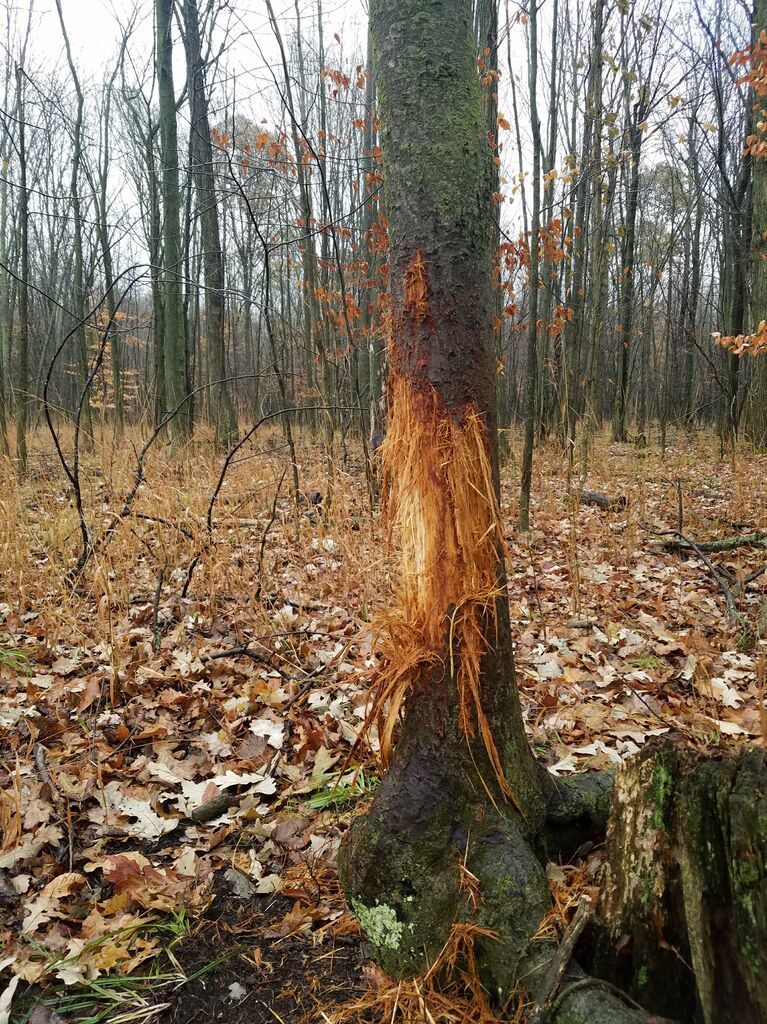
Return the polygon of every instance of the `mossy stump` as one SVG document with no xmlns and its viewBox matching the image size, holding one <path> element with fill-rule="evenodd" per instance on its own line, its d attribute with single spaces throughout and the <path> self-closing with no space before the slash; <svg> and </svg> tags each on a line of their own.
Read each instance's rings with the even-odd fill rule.
<svg viewBox="0 0 767 1024">
<path fill-rule="evenodd" d="M 621 987 L 645 1007 L 694 1024 L 762 1024 L 767 1021 L 767 757 L 764 751 L 750 747 L 703 755 L 671 739 L 649 745 L 617 774 L 599 916 L 594 940 L 593 971 Z"/>
</svg>

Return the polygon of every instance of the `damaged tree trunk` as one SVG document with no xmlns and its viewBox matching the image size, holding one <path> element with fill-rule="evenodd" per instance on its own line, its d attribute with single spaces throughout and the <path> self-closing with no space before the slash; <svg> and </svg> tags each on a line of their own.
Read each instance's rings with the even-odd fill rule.
<svg viewBox="0 0 767 1024">
<path fill-rule="evenodd" d="M 586 976 L 573 962 L 556 971 L 557 944 L 541 926 L 553 906 L 544 867 L 547 858 L 570 857 L 584 840 L 604 833 L 610 806 L 612 778 L 598 774 L 565 782 L 553 779 L 536 761 L 526 739 L 514 672 L 499 513 L 499 486 L 493 352 L 489 200 L 491 151 L 485 131 L 469 0 L 371 0 L 371 19 L 380 93 L 386 200 L 389 219 L 392 321 L 388 432 L 383 447 L 387 515 L 403 546 L 399 606 L 391 617 L 369 721 L 378 724 L 383 759 L 389 760 L 394 729 L 403 706 L 404 719 L 390 765 L 368 813 L 355 821 L 339 853 L 339 868 L 346 896 L 385 971 L 400 979 L 424 974 L 459 928 L 470 925 L 477 970 L 486 991 L 500 1008 L 517 991 L 544 1004 L 547 1024 L 648 1024 L 659 1021 L 607 982 L 619 971 L 609 963 L 605 981 Z M 623 927 L 650 927 L 637 909 L 624 924 L 619 898 L 616 912 L 601 922 L 592 944 L 602 967 L 623 942 Z M 629 863 L 618 824 L 611 840 L 617 851 L 611 879 L 621 879 L 620 867 Z M 687 984 L 682 1020 L 696 1020 L 695 984 Z M 625 844 L 645 842 L 630 825 Z"/>
</svg>

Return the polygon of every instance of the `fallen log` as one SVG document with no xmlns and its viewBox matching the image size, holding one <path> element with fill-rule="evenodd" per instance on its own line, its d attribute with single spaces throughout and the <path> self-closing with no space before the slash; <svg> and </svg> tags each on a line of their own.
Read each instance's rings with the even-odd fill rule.
<svg viewBox="0 0 767 1024">
<path fill-rule="evenodd" d="M 584 491 L 579 492 L 579 500 L 582 505 L 596 506 L 605 511 L 617 511 L 625 509 L 628 503 L 625 496 L 620 496 L 617 498 L 612 498 L 602 492 Z"/>
<path fill-rule="evenodd" d="M 710 553 L 725 552 L 745 546 L 760 548 L 767 548 L 767 534 L 759 532 L 749 533 L 713 541 L 699 541 L 693 542 L 685 538 L 677 537 L 666 540 L 663 545 L 667 550 L 693 550 L 697 549 Z"/>
</svg>

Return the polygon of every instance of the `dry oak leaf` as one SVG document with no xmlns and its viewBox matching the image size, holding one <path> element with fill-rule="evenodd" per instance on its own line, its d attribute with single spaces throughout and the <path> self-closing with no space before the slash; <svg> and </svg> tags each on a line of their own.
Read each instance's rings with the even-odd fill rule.
<svg viewBox="0 0 767 1024">
<path fill-rule="evenodd" d="M 90 818 L 98 824 L 116 826 L 127 835 L 137 838 L 153 841 L 158 839 L 163 835 L 176 829 L 179 824 L 179 819 L 171 819 L 165 818 L 155 812 L 147 800 L 136 797 L 125 791 L 119 782 L 111 781 L 104 789 L 100 808 L 91 811 Z"/>
<path fill-rule="evenodd" d="M 57 846 L 62 837 L 62 831 L 55 826 L 49 825 L 40 829 L 33 838 L 0 855 L 0 870 L 9 870 L 14 868 L 20 863 L 33 859 L 46 845 Z"/>
<path fill-rule="evenodd" d="M 172 800 L 183 813 L 189 814 L 202 804 L 218 796 L 223 790 L 236 786 L 246 786 L 247 791 L 264 795 L 273 795 L 276 791 L 276 783 L 273 778 L 257 773 L 247 773 L 240 775 L 230 769 L 224 773 L 199 782 L 178 779 L 177 783 L 182 789 L 181 795 L 165 790 L 162 795 L 164 799 Z"/>
<path fill-rule="evenodd" d="M 85 876 L 77 872 L 66 872 L 56 877 L 43 888 L 38 896 L 26 906 L 22 927 L 22 931 L 27 934 L 31 934 L 54 917 L 60 916 L 63 912 L 60 906 L 61 900 L 72 894 L 83 886 L 86 881 Z"/>
</svg>

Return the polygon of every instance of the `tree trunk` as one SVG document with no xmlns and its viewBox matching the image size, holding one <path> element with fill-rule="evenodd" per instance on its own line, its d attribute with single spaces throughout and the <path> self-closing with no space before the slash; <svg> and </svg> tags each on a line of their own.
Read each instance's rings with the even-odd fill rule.
<svg viewBox="0 0 767 1024">
<path fill-rule="evenodd" d="M 146 144 L 146 155 L 148 178 L 150 192 L 149 203 L 152 310 L 152 352 L 153 358 L 152 381 L 152 404 L 154 425 L 159 426 L 168 410 L 166 395 L 165 350 L 165 321 L 164 298 L 162 275 L 162 228 L 160 204 L 158 197 L 159 190 L 154 155 L 153 137 L 150 131 Z"/>
<path fill-rule="evenodd" d="M 366 63 L 365 116 L 363 134 L 363 149 L 361 166 L 363 175 L 362 189 L 365 199 L 361 220 L 361 242 L 366 268 L 366 279 L 361 302 L 363 331 L 367 344 L 369 394 L 368 398 L 370 438 L 374 446 L 381 442 L 384 430 L 382 403 L 382 368 L 383 346 L 377 330 L 376 306 L 378 299 L 379 262 L 372 237 L 373 228 L 382 205 L 375 196 L 376 183 L 374 151 L 377 135 L 375 123 L 376 85 L 372 53 L 372 43 L 368 32 Z"/>
<path fill-rule="evenodd" d="M 596 972 L 623 987 L 632 997 L 661 1012 L 680 1019 L 711 1024 L 754 1024 L 767 1020 L 767 768 L 763 752 L 748 746 L 706 757 L 670 740 L 650 744 L 617 775 L 611 827 L 607 844 L 607 865 L 594 943 Z"/>
<path fill-rule="evenodd" d="M 171 422 L 171 433 L 175 443 L 183 442 L 191 431 L 191 416 L 188 401 L 183 405 L 187 392 L 184 316 L 181 284 L 182 268 L 181 204 L 179 182 L 178 147 L 175 92 L 173 83 L 172 38 L 173 0 L 155 0 L 156 36 L 156 59 L 159 99 L 162 178 L 163 234 L 163 351 L 165 382 L 165 399 L 169 412 L 181 406 Z"/>
<path fill-rule="evenodd" d="M 10 363 L 11 309 L 10 297 L 11 293 L 11 279 L 9 274 L 3 271 L 0 281 L 0 456 L 10 457 L 10 449 L 7 432 L 8 424 L 7 397 L 10 393 L 11 372 Z M 8 227 L 8 179 L 6 162 L 8 158 L 4 150 L 0 154 L 3 164 L 0 168 L 0 264 L 7 266 L 7 253 L 6 234 Z M 8 80 L 6 80 L 6 103 L 9 97 Z"/>
<path fill-rule="evenodd" d="M 529 530 L 529 510 L 532 479 L 533 457 L 536 423 L 536 401 L 538 386 L 538 330 L 540 195 L 542 147 L 537 102 L 538 41 L 537 32 L 537 4 L 533 3 L 530 8 L 529 27 L 530 50 L 528 79 L 531 125 L 533 141 L 532 214 L 529 248 L 530 257 L 528 294 L 527 342 L 524 430 L 524 440 L 522 458 L 518 524 L 521 532 Z"/>
<path fill-rule="evenodd" d="M 202 57 L 197 0 L 184 0 L 185 43 L 187 59 L 188 88 L 191 108 L 190 149 L 193 163 L 192 170 L 197 194 L 200 223 L 205 291 L 205 333 L 209 387 L 208 402 L 209 417 L 218 444 L 225 447 L 233 442 L 237 433 L 237 423 L 226 380 L 224 296 L 224 264 L 220 234 L 204 63 Z"/>
<path fill-rule="evenodd" d="M 601 91 L 603 40 L 603 0 L 595 0 L 592 17 L 592 36 L 587 83 L 587 98 L 576 189 L 576 200 L 572 239 L 572 261 L 565 292 L 567 305 L 575 311 L 572 319 L 565 325 L 562 343 L 562 390 L 565 396 L 562 403 L 565 408 L 565 436 L 574 442 L 576 431 L 576 421 L 579 410 L 579 382 L 581 378 L 582 349 L 586 328 L 587 215 L 590 193 L 597 194 L 599 177 L 601 170 L 601 149 L 596 147 L 599 158 L 594 162 L 594 137 L 596 114 L 602 102 Z"/>
<path fill-rule="evenodd" d="M 547 1024 L 659 1024 L 618 992 L 569 963 L 555 989 L 548 981 L 558 946 L 538 933 L 551 905 L 543 858 L 571 855 L 585 837 L 596 838 L 608 817 L 612 779 L 598 774 L 570 781 L 554 780 L 537 764 L 526 740 L 515 681 L 498 521 L 498 478 L 488 190 L 491 181 L 469 0 L 372 0 L 371 19 L 380 91 L 386 198 L 389 216 L 392 337 L 388 432 L 383 448 L 388 512 L 402 539 L 401 604 L 391 622 L 368 721 L 378 721 L 383 759 L 387 761 L 402 702 L 406 712 L 391 764 L 367 814 L 356 819 L 340 850 L 339 867 L 346 896 L 385 971 L 402 979 L 425 972 L 461 924 L 473 925 L 474 954 L 481 983 L 500 1005 L 519 989 L 548 1005 Z M 703 1005 L 744 987 L 738 1004 L 744 1011 L 764 998 L 745 975 L 764 955 L 764 850 L 761 833 L 767 834 L 767 812 L 748 817 L 724 805 L 756 781 L 758 795 L 764 791 L 752 760 L 747 774 L 726 776 L 738 785 L 717 787 L 721 763 L 715 758 L 696 769 L 694 756 L 681 752 L 679 764 L 691 764 L 689 774 L 668 764 L 657 780 L 664 813 L 679 778 L 681 808 L 688 785 L 703 807 L 682 839 L 693 880 L 723 878 L 717 855 L 736 822 L 743 834 L 736 860 L 744 868 L 731 890 L 758 924 L 737 923 L 729 938 L 734 961 L 711 968 L 705 941 L 693 959 Z M 632 813 L 652 795 L 649 786 L 618 789 L 617 805 L 623 812 L 612 831 L 609 893 L 634 850 L 647 851 L 646 833 L 656 819 L 645 816 L 638 831 Z M 635 905 L 618 894 L 613 915 L 604 914 L 591 946 L 612 954 L 612 923 Z M 688 984 L 684 997 L 684 1021 L 696 1013 Z M 756 943 L 752 959 L 742 958 L 741 938 Z M 713 865 L 705 864 L 706 843 L 715 843 Z M 628 922 L 648 926 L 636 911 Z"/>
<path fill-rule="evenodd" d="M 648 110 L 644 97 L 647 87 L 643 86 L 630 114 L 627 130 L 630 159 L 629 178 L 626 193 L 626 210 L 622 251 L 622 264 L 620 270 L 620 355 L 617 397 L 613 426 L 613 439 L 624 443 L 627 438 L 627 422 L 634 309 L 634 295 L 635 281 L 634 277 L 636 221 L 639 200 L 640 166 L 643 126 Z M 626 77 L 625 102 L 628 114 L 630 91 L 629 81 Z"/>
<path fill-rule="evenodd" d="M 692 188 L 694 208 L 694 216 L 692 234 L 690 241 L 690 255 L 691 277 L 689 291 L 686 287 L 683 296 L 685 307 L 684 330 L 684 360 L 683 409 L 685 424 L 688 430 L 692 428 L 695 410 L 694 376 L 697 321 L 701 275 L 701 234 L 704 211 L 704 192 L 699 170 L 695 120 L 691 115 L 688 129 L 689 135 L 688 160 L 692 177 Z"/>
<path fill-rule="evenodd" d="M 539 431 L 542 438 L 548 434 L 554 423 L 558 397 L 557 392 L 559 373 L 559 351 L 561 347 L 561 334 L 555 335 L 552 331 L 552 315 L 558 288 L 560 266 L 553 259 L 542 279 L 544 283 L 543 299 L 540 319 L 543 333 L 544 348 L 540 380 L 542 395 L 539 404 L 540 416 Z M 554 0 L 551 15 L 552 24 L 550 43 L 551 58 L 548 109 L 548 137 L 543 168 L 543 210 L 541 218 L 544 224 L 548 221 L 550 231 L 554 213 L 555 195 L 555 172 L 557 143 L 559 128 L 559 104 L 558 87 L 563 83 L 558 61 L 559 15 L 559 0 Z"/>
<path fill-rule="evenodd" d="M 89 360 L 86 330 L 86 291 L 83 262 L 82 213 L 79 180 L 83 144 L 82 137 L 84 106 L 84 97 L 72 55 L 61 6 L 61 0 L 55 1 L 65 46 L 66 55 L 76 94 L 76 114 L 73 124 L 73 153 L 71 167 L 70 192 L 74 235 L 74 303 L 76 359 L 79 394 L 74 406 L 80 418 L 80 428 L 83 448 L 92 451 L 94 444 L 90 399 L 88 392 Z"/>
<path fill-rule="evenodd" d="M 18 142 L 19 164 L 19 318 L 16 381 L 17 394 L 16 409 L 16 453 L 19 475 L 25 475 L 27 465 L 27 431 L 29 400 L 29 357 L 28 348 L 29 326 L 29 196 L 27 188 L 27 162 L 23 67 L 19 65 L 16 70 L 17 92 L 17 114 L 19 122 L 19 137 Z"/>
<path fill-rule="evenodd" d="M 759 155 L 753 161 L 753 194 L 752 271 L 752 306 L 754 331 L 758 329 L 760 322 L 767 319 L 767 159 Z M 744 431 L 749 440 L 759 447 L 767 447 L 767 355 L 755 356 L 747 405 L 744 411 Z M 767 0 L 756 0 L 754 7 L 754 39 L 758 38 L 759 32 L 767 28 Z M 763 122 L 765 115 L 764 106 L 761 102 L 756 119 Z M 762 68 L 756 68 L 756 72 L 763 73 Z"/>
<path fill-rule="evenodd" d="M 114 405 L 114 425 L 116 438 L 122 437 L 124 430 L 124 407 L 123 398 L 120 333 L 116 328 L 114 321 L 116 310 L 116 297 L 114 287 L 114 276 L 108 217 L 108 178 L 110 167 L 110 142 L 112 97 L 115 79 L 123 56 L 121 51 L 120 60 L 107 86 L 101 126 L 102 140 L 102 152 L 99 164 L 97 198 L 97 228 L 102 257 L 108 321 L 113 324 L 109 337 L 111 374 Z"/>
</svg>

